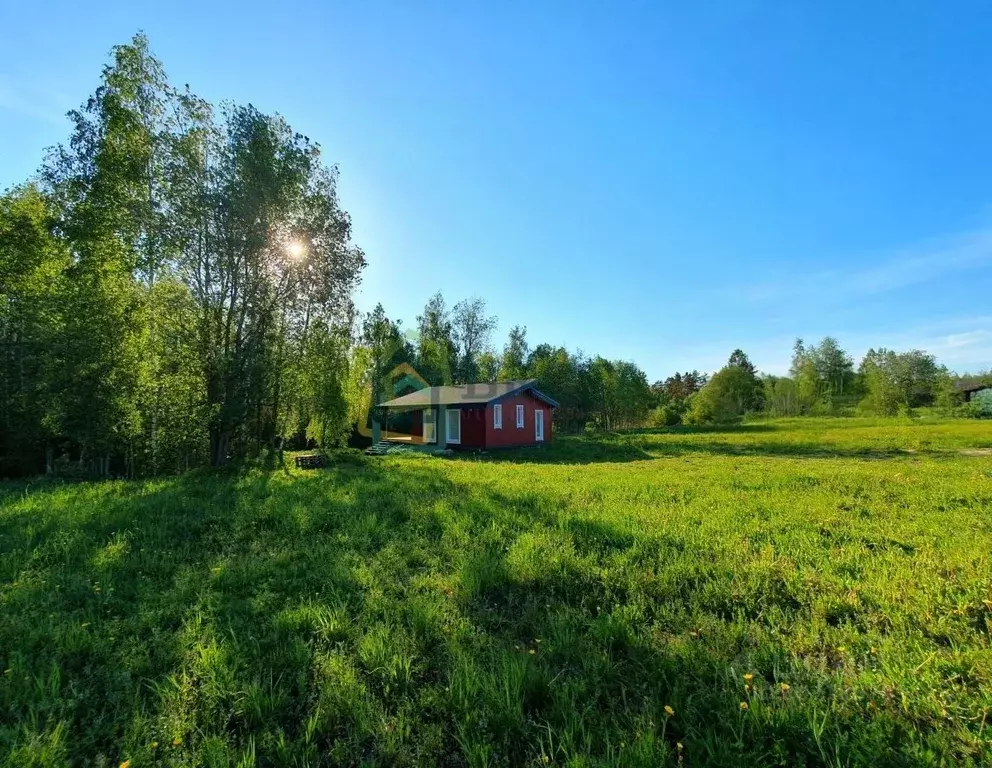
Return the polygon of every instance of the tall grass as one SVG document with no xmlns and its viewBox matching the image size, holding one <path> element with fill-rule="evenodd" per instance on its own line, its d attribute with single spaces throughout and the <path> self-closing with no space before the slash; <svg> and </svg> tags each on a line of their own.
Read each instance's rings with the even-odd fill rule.
<svg viewBox="0 0 992 768">
<path fill-rule="evenodd" d="M 567 438 L 545 449 L 466 457 L 349 457 L 320 472 L 250 470 L 135 483 L 7 485 L 0 492 L 0 757 L 9 765 L 470 765 L 980 765 L 992 763 L 992 457 L 992 427 L 978 422 L 883 422 L 825 419 L 768 422 L 727 431 L 677 431 L 602 439 Z"/>
</svg>

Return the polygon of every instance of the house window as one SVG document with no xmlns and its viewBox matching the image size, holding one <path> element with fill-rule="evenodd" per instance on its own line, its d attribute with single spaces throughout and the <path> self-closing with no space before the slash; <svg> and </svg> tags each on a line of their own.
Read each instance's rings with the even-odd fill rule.
<svg viewBox="0 0 992 768">
<path fill-rule="evenodd" d="M 494 429 L 502 429 L 502 404 L 494 404 L 493 411 Z"/>
<path fill-rule="evenodd" d="M 424 443 L 432 443 L 436 442 L 435 425 L 435 413 L 433 408 L 426 408 L 423 412 L 423 433 L 422 438 Z"/>
<path fill-rule="evenodd" d="M 524 405 L 516 405 L 516 427 L 520 429 L 524 428 Z"/>
</svg>

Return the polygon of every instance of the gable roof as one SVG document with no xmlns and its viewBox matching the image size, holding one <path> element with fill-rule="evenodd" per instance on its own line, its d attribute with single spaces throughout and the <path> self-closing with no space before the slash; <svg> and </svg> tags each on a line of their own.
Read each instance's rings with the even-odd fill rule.
<svg viewBox="0 0 992 768">
<path fill-rule="evenodd" d="M 554 408 L 559 405 L 555 400 L 538 391 L 534 386 L 536 379 L 527 379 L 498 382 L 469 384 L 465 385 L 430 387 L 379 404 L 380 406 L 390 408 L 419 408 L 435 405 L 453 406 L 487 404 L 527 391 Z"/>
</svg>

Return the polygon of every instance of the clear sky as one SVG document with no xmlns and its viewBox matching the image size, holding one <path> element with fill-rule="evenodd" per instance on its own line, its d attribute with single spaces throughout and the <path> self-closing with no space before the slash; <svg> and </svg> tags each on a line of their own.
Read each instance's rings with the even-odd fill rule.
<svg viewBox="0 0 992 768">
<path fill-rule="evenodd" d="M 389 314 L 411 323 L 430 294 L 440 288 L 449 301 L 480 294 L 499 317 L 498 345 L 512 324 L 526 325 L 531 343 L 544 341 L 638 362 L 652 380 L 684 368 L 719 368 L 734 347 L 742 347 L 763 371 L 785 371 L 793 338 L 834 335 L 857 356 L 870 346 L 925 347 L 957 371 L 992 367 L 992 5 L 987 2 L 623 2 L 423 1 L 225 2 L 0 2 L 0 188 L 20 181 L 37 169 L 43 148 L 68 136 L 64 111 L 81 103 L 94 88 L 110 48 L 142 28 L 174 83 L 187 83 L 209 100 L 233 99 L 283 114 L 293 126 L 320 142 L 341 173 L 340 194 L 369 262 L 358 302 L 365 309 L 382 300 Z"/>
</svg>

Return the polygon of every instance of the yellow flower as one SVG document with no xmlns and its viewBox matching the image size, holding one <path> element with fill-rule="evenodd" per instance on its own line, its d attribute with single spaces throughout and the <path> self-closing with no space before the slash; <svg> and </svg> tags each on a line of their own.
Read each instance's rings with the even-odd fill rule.
<svg viewBox="0 0 992 768">
<path fill-rule="evenodd" d="M 173 746 L 177 746 L 181 744 L 183 740 L 179 737 L 175 737 L 172 742 Z"/>
<path fill-rule="evenodd" d="M 877 652 L 877 650 L 874 646 L 870 648 L 870 653 L 872 654 L 876 654 Z"/>
<path fill-rule="evenodd" d="M 842 646 L 838 646 L 836 650 L 840 653 L 842 653 L 846 652 L 846 647 Z"/>
<path fill-rule="evenodd" d="M 664 710 L 667 716 L 671 717 L 675 715 L 675 711 L 674 710 L 671 706 L 667 705 L 665 705 Z"/>
<path fill-rule="evenodd" d="M 149 745 L 152 750 L 157 749 L 158 745 L 158 741 L 154 741 Z"/>
<path fill-rule="evenodd" d="M 527 652 L 531 655 L 536 655 L 536 651 L 535 649 L 531 649 Z"/>
<path fill-rule="evenodd" d="M 783 682 L 780 685 L 781 689 L 783 693 L 789 690 L 791 686 L 787 683 Z"/>
<path fill-rule="evenodd" d="M 535 638 L 534 642 L 537 644 L 539 644 L 543 641 L 541 639 Z"/>
<path fill-rule="evenodd" d="M 753 679 L 754 675 L 752 673 L 748 673 L 743 675 L 743 679 L 747 682 L 749 682 Z"/>
<path fill-rule="evenodd" d="M 742 701 L 741 703 L 740 701 L 740 709 L 743 710 L 748 710 L 749 706 L 747 702 Z"/>
<path fill-rule="evenodd" d="M 751 688 L 750 684 L 746 684 L 745 687 L 745 692 L 750 692 Z"/>
<path fill-rule="evenodd" d="M 677 747 L 678 751 L 682 751 L 683 749 L 683 745 L 681 742 L 677 742 Z"/>
<path fill-rule="evenodd" d="M 119 768 L 129 768 L 130 764 L 130 760 L 126 760 L 122 762 L 121 761 Z"/>
</svg>

